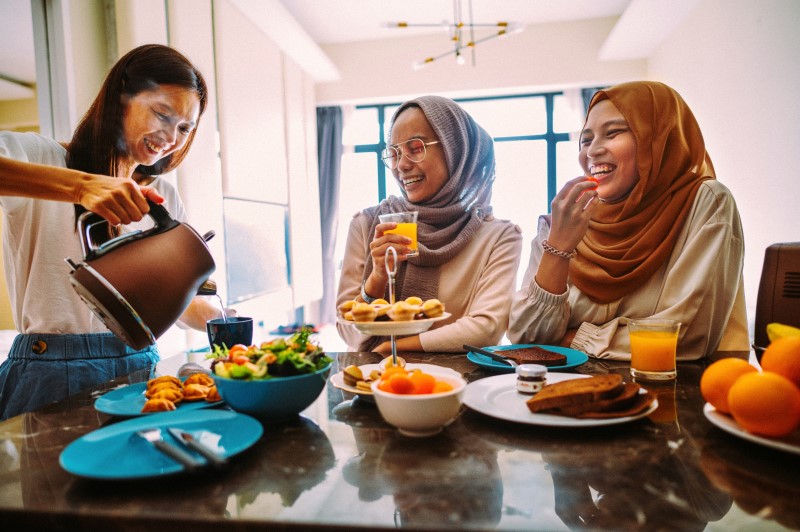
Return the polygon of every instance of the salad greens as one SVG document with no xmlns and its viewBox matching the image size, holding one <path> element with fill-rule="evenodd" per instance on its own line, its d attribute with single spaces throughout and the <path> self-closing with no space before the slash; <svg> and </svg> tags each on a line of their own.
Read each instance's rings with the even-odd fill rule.
<svg viewBox="0 0 800 532">
<path fill-rule="evenodd" d="M 328 366 L 332 361 L 320 346 L 308 340 L 312 332 L 311 327 L 305 327 L 287 339 L 279 338 L 256 345 L 246 346 L 238 344 L 231 347 L 223 346 L 214 346 L 214 351 L 206 357 L 212 359 L 211 369 L 218 376 L 236 379 L 269 379 L 315 372 Z"/>
</svg>

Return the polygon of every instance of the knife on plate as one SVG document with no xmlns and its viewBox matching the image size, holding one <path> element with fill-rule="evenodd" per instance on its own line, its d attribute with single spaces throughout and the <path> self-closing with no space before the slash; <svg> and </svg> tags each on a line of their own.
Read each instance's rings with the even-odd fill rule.
<svg viewBox="0 0 800 532">
<path fill-rule="evenodd" d="M 495 352 L 485 349 L 465 344 L 464 343 L 463 348 L 469 351 L 481 354 L 486 356 L 496 361 L 508 364 L 515 368 L 519 365 L 516 362 L 510 359 Z"/>
<path fill-rule="evenodd" d="M 227 459 L 223 457 L 201 442 L 190 433 L 175 427 L 172 427 L 167 429 L 179 442 L 202 456 L 207 460 L 209 464 L 216 468 L 221 468 L 227 464 Z"/>
<path fill-rule="evenodd" d="M 157 428 L 150 428 L 137 431 L 135 434 L 150 443 L 158 450 L 182 465 L 188 471 L 193 471 L 203 466 L 203 463 L 181 449 L 171 444 L 164 440 L 161 433 L 161 429 Z"/>
</svg>

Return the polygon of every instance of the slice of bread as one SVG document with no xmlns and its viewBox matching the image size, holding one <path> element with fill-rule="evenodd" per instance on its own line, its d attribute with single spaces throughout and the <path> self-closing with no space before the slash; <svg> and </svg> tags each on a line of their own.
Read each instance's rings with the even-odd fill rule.
<svg viewBox="0 0 800 532">
<path fill-rule="evenodd" d="M 641 388 L 637 383 L 625 383 L 623 390 L 618 396 L 610 399 L 603 399 L 565 406 L 557 409 L 554 413 L 570 416 L 581 417 L 582 414 L 591 413 L 614 412 L 624 410 L 628 408 L 634 404 L 640 392 Z"/>
<path fill-rule="evenodd" d="M 575 416 L 575 417 L 587 419 L 602 419 L 622 417 L 632 416 L 641 413 L 650 406 L 655 398 L 651 392 L 639 392 L 636 396 L 631 404 L 626 408 L 620 410 L 616 410 L 600 412 L 586 412 Z"/>
<path fill-rule="evenodd" d="M 566 364 L 567 360 L 567 356 L 536 346 L 531 347 L 503 350 L 498 350 L 496 353 L 512 360 L 518 364 L 538 364 L 546 366 L 557 366 Z"/>
<path fill-rule="evenodd" d="M 546 411 L 600 400 L 611 399 L 621 394 L 625 388 L 622 376 L 618 374 L 606 374 L 587 378 L 572 379 L 547 385 L 538 393 L 526 401 L 529 410 L 534 413 Z"/>
</svg>

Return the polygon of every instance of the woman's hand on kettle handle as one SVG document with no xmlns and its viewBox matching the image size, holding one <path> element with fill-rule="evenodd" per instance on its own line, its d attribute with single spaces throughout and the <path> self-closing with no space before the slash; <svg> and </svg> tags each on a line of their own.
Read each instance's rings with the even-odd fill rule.
<svg viewBox="0 0 800 532">
<path fill-rule="evenodd" d="M 133 179 L 112 177 L 94 174 L 84 174 L 85 178 L 81 180 L 77 192 L 77 202 L 89 210 L 103 217 L 112 225 L 127 224 L 141 220 L 149 211 L 148 199 L 156 203 L 162 203 L 165 199 L 152 187 L 138 185 Z"/>
</svg>

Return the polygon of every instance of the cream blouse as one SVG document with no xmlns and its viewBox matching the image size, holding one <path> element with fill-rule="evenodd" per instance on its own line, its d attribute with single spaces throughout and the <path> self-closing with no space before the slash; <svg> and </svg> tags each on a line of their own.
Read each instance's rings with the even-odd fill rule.
<svg viewBox="0 0 800 532">
<path fill-rule="evenodd" d="M 641 287 L 619 300 L 606 304 L 595 303 L 570 283 L 564 294 L 552 294 L 539 287 L 534 278 L 543 252 L 541 242 L 548 236 L 550 227 L 540 218 L 538 234 L 533 241 L 530 262 L 519 291 L 513 296 L 508 336 L 513 343 L 557 344 L 569 329 L 578 329 L 571 347 L 585 352 L 593 357 L 623 360 L 630 360 L 630 348 L 626 320 L 630 318 L 655 317 L 675 319 L 682 322 L 677 357 L 680 361 L 698 359 L 716 351 L 748 351 L 750 345 L 745 304 L 742 272 L 744 251 L 743 232 L 737 207 L 729 190 L 717 180 L 706 180 L 699 189 L 693 207 L 668 261 Z"/>
</svg>

